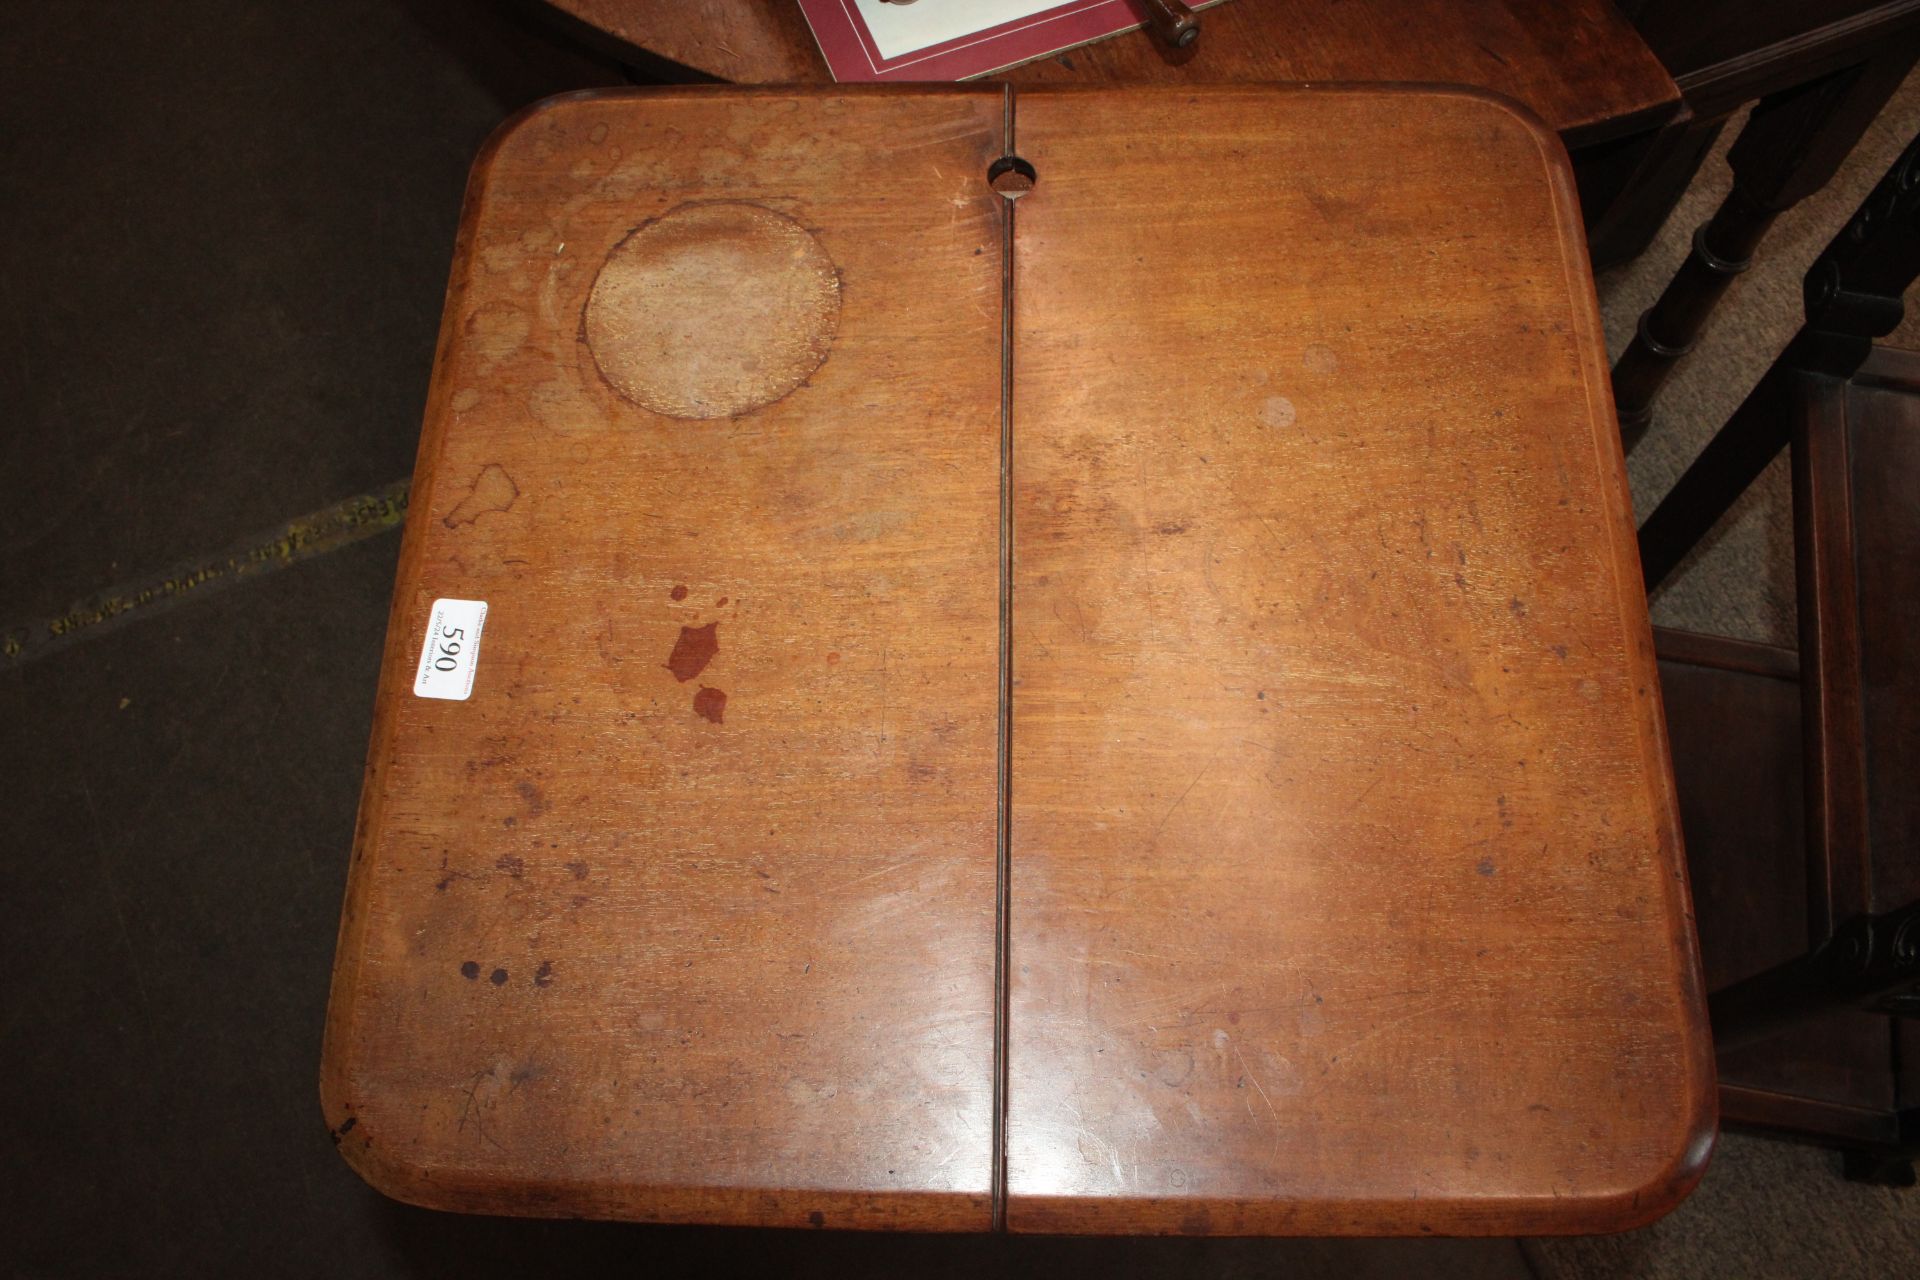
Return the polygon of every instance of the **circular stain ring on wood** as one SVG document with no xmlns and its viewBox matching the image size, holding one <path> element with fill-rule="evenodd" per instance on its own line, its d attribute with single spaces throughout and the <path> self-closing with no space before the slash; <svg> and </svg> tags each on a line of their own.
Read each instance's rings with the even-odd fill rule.
<svg viewBox="0 0 1920 1280">
<path fill-rule="evenodd" d="M 648 411 L 685 420 L 741 416 L 781 399 L 809 377 L 824 363 L 837 330 L 841 291 L 837 268 L 813 234 L 792 218 L 763 206 L 740 201 L 682 205 L 632 231 L 607 255 L 589 295 L 584 318 L 585 339 L 601 373 L 617 394 Z"/>
</svg>

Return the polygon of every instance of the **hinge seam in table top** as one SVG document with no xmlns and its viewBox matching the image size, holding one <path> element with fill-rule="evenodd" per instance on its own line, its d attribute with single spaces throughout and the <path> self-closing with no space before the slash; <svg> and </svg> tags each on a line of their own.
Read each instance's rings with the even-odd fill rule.
<svg viewBox="0 0 1920 1280">
<path fill-rule="evenodd" d="M 1008 1093 L 1010 893 L 1010 833 L 1012 645 L 1012 565 L 1013 543 L 1012 505 L 1014 200 L 1001 201 L 1001 404 L 1000 415 L 998 700 L 997 705 L 996 855 L 993 1075 L 991 1178 L 992 1228 L 1005 1231 L 1007 1194 L 1006 1135 Z M 1003 157 L 1015 155 L 1014 91 L 1010 85 L 1004 87 Z"/>
</svg>

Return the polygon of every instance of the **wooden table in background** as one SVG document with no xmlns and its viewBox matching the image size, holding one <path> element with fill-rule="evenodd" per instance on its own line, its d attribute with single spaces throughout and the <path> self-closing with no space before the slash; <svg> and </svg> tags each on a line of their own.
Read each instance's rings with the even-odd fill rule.
<svg viewBox="0 0 1920 1280">
<path fill-rule="evenodd" d="M 1501 92 L 1528 106 L 1572 147 L 1621 136 L 1659 124 L 1676 111 L 1681 97 L 1670 75 L 1610 0 L 1233 0 L 1202 13 L 1203 34 L 1192 56 L 1175 53 L 1140 31 L 1013 69 L 997 78 L 1022 86 L 1060 85 L 1382 81 L 1459 84 Z M 552 8 L 612 42 L 613 51 L 639 63 L 658 58 L 708 78 L 739 83 L 818 83 L 831 79 L 797 4 L 744 0 L 545 0 Z"/>
<path fill-rule="evenodd" d="M 392 616 L 327 1033 L 323 1104 L 343 1154 L 379 1188 L 416 1203 L 474 1211 L 724 1223 L 971 1230 L 1233 1233 L 1526 1233 L 1622 1229 L 1664 1213 L 1698 1178 L 1713 1132 L 1711 1067 L 1653 658 L 1597 319 L 1560 142 L 1496 99 L 1431 89 L 1102 91 L 953 87 L 638 91 L 555 99 L 499 134 L 478 164 L 459 239 Z M 469 701 L 413 695 L 432 603 L 446 596 L 490 604 Z M 1017 144 L 1039 183 L 1012 204 L 987 186 L 988 166 Z"/>
</svg>

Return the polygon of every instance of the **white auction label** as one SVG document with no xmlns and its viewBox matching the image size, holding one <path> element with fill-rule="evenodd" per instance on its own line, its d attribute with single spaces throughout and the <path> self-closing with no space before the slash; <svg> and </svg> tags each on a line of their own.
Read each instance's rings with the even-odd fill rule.
<svg viewBox="0 0 1920 1280">
<path fill-rule="evenodd" d="M 486 601 L 442 598 L 434 601 L 414 687 L 415 696 L 449 700 L 468 700 L 473 687 L 482 632 L 488 608 Z"/>
</svg>

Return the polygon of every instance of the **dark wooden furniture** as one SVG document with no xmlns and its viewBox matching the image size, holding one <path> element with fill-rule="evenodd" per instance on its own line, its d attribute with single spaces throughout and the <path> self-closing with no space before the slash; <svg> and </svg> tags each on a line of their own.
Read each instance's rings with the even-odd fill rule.
<svg viewBox="0 0 1920 1280">
<path fill-rule="evenodd" d="M 445 1209 L 726 1223 L 1045 1232 L 1499 1233 L 1618 1230 L 1664 1213 L 1698 1178 L 1715 1132 L 1710 1053 L 1652 652 L 1596 312 L 1561 143 L 1503 100 L 1438 89 L 1020 89 L 683 89 L 566 97 L 521 116 L 481 157 L 462 224 L 396 592 L 329 1018 L 321 1092 L 341 1152 L 382 1190 Z M 435 600 L 490 604 L 468 701 L 413 695 Z"/>
<path fill-rule="evenodd" d="M 1855 1174 L 1911 1183 L 1911 1157 L 1920 1151 L 1920 1082 L 1909 1015 L 1920 1012 L 1920 826 L 1914 783 L 1920 775 L 1920 670 L 1913 643 L 1920 621 L 1920 357 L 1869 348 L 1900 321 L 1902 293 L 1920 271 L 1920 141 L 1905 154 L 1807 276 L 1807 323 L 1749 398 L 1648 521 L 1641 534 L 1647 583 L 1657 585 L 1780 448 L 1793 449 L 1800 654 L 1710 638 L 1662 635 L 1659 642 L 1719 1055 L 1724 1117 L 1846 1147 Z"/>
<path fill-rule="evenodd" d="M 1205 33 L 1191 57 L 1172 52 L 1142 31 L 1013 69 L 999 78 L 1021 86 L 1059 85 L 1387 81 L 1461 84 L 1501 92 L 1529 107 L 1574 147 L 1642 132 L 1673 115 L 1680 93 L 1658 60 L 1609 0 L 1554 0 L 1544 3 L 1503 0 L 1232 0 L 1202 13 Z M 810 83 L 830 78 L 797 5 L 757 0 L 544 0 L 570 27 L 651 76 L 751 83 Z"/>
<path fill-rule="evenodd" d="M 1806 320 L 1754 389 L 1642 525 L 1639 538 L 1647 589 L 1656 589 L 1781 450 L 1787 447 L 1805 418 L 1800 408 L 1810 379 L 1846 379 L 1871 353 L 1873 340 L 1895 330 L 1903 314 L 1902 294 L 1920 272 L 1920 237 L 1908 223 L 1920 196 L 1920 161 L 1911 145 L 1810 269 L 1805 282 Z"/>
<path fill-rule="evenodd" d="M 1833 73 L 1875 62 L 1882 65 L 1851 91 L 1859 96 L 1849 109 L 1869 120 L 1879 105 L 1867 96 L 1877 90 L 1882 100 L 1898 83 L 1901 72 L 1887 72 L 1888 61 L 1911 65 L 1913 40 L 1920 32 L 1920 0 L 1618 0 L 1618 4 L 1674 79 L 1684 100 L 1681 110 L 1660 130 L 1584 152 L 1581 179 L 1593 260 L 1600 267 L 1629 260 L 1645 249 L 1689 184 L 1728 120 L 1748 103 L 1785 96 L 1818 83 Z M 1761 181 L 1760 193 L 1788 203 L 1800 197 Z"/>
<path fill-rule="evenodd" d="M 1614 368 L 1613 387 L 1626 448 L 1630 452 L 1650 426 L 1655 398 L 1677 362 L 1687 354 L 1728 285 L 1747 269 L 1768 230 L 1779 215 L 1826 184 L 1912 66 L 1920 45 L 1901 40 L 1889 51 L 1870 61 L 1829 73 L 1811 84 L 1779 92 L 1759 102 L 1728 155 L 1734 184 L 1714 216 L 1695 233 L 1690 254 L 1657 302 L 1641 316 L 1636 335 Z"/>
</svg>

